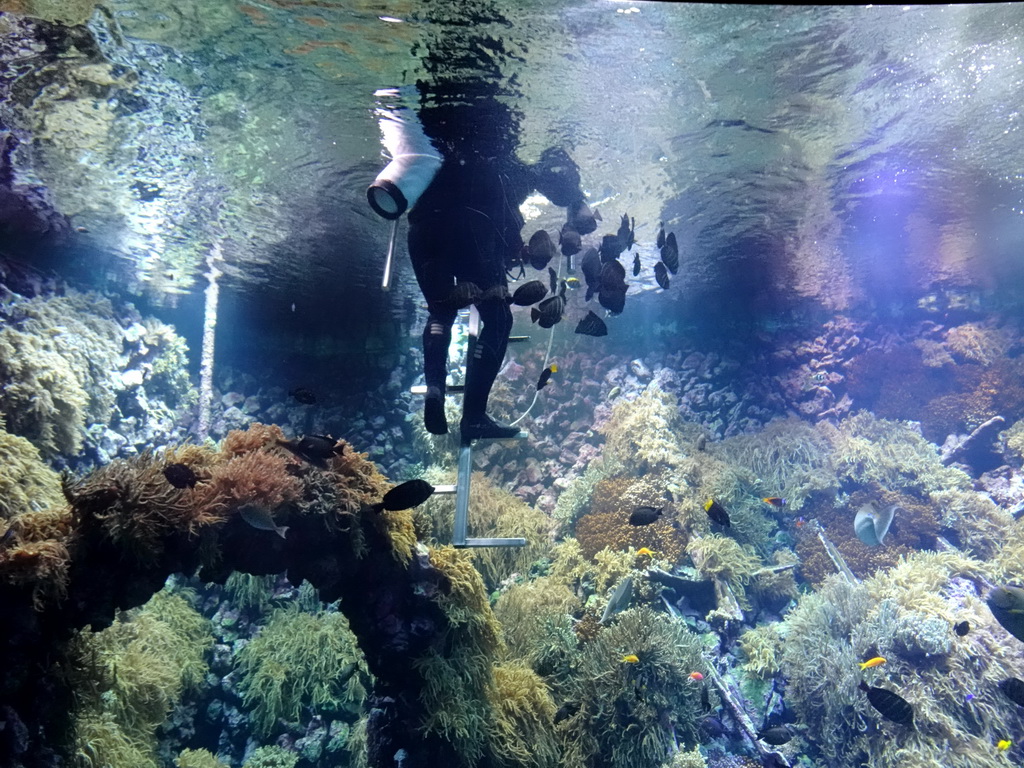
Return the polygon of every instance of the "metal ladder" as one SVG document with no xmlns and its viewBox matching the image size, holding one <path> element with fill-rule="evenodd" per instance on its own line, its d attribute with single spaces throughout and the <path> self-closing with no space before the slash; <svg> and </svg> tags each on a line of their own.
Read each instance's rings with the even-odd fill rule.
<svg viewBox="0 0 1024 768">
<path fill-rule="evenodd" d="M 474 441 L 460 440 L 456 485 L 437 485 L 434 494 L 456 494 L 456 504 L 452 544 L 457 548 L 480 547 L 521 547 L 527 545 L 527 540 L 521 537 L 503 538 L 469 537 L 467 532 L 472 465 L 472 450 Z M 475 306 L 470 306 L 469 311 L 467 359 L 472 353 L 480 331 L 480 316 Z M 448 393 L 457 394 L 464 392 L 463 385 L 454 385 L 446 387 Z M 427 386 L 423 385 L 411 387 L 412 394 L 426 395 Z M 508 342 L 513 343 L 528 341 L 529 336 L 511 336 Z M 521 430 L 518 435 L 510 439 L 525 439 L 529 434 Z"/>
</svg>

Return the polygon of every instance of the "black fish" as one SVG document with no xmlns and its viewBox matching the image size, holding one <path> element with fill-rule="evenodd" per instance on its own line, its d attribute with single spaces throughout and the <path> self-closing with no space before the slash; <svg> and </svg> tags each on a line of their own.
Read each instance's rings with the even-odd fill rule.
<svg viewBox="0 0 1024 768">
<path fill-rule="evenodd" d="M 307 405 L 315 404 L 317 400 L 314 392 L 307 388 L 301 387 L 297 387 L 288 392 L 288 395 L 293 398 L 299 403 Z"/>
<path fill-rule="evenodd" d="M 780 725 L 761 729 L 757 735 L 758 739 L 772 746 L 781 746 L 789 742 L 794 736 L 793 732 L 785 725 Z"/>
<path fill-rule="evenodd" d="M 575 715 L 580 710 L 580 703 L 569 701 L 560 706 L 556 712 L 554 718 L 554 723 L 559 723 Z"/>
<path fill-rule="evenodd" d="M 622 289 L 621 291 L 614 291 L 604 290 L 599 293 L 599 304 L 613 314 L 620 314 L 624 309 L 626 290 Z"/>
<path fill-rule="evenodd" d="M 617 234 L 618 240 L 622 245 L 624 250 L 629 250 L 635 242 L 635 218 L 631 226 L 630 218 L 627 214 L 623 214 Z"/>
<path fill-rule="evenodd" d="M 729 515 L 726 509 L 716 501 L 709 499 L 704 506 L 705 510 L 712 522 L 716 523 L 725 527 L 730 527 L 731 523 Z"/>
<path fill-rule="evenodd" d="M 448 308 L 457 310 L 464 309 L 480 301 L 482 297 L 481 289 L 473 282 L 466 281 L 459 283 L 451 289 L 448 295 L 441 303 Z"/>
<path fill-rule="evenodd" d="M 599 251 L 602 262 L 608 262 L 616 260 L 623 249 L 622 242 L 618 236 L 613 234 L 607 234 L 603 236 Z"/>
<path fill-rule="evenodd" d="M 620 262 L 613 260 L 602 264 L 600 275 L 600 291 L 625 291 L 627 287 L 625 280 L 625 268 Z"/>
<path fill-rule="evenodd" d="M 708 688 L 707 684 L 703 684 L 701 687 L 700 700 L 702 708 L 704 712 L 711 712 L 712 710 Z"/>
<path fill-rule="evenodd" d="M 556 254 L 555 246 L 546 230 L 540 229 L 531 236 L 527 249 L 527 253 L 530 264 L 536 269 L 544 269 Z"/>
<path fill-rule="evenodd" d="M 581 235 L 586 235 L 595 231 L 597 227 L 597 222 L 602 220 L 600 213 L 596 209 L 592 211 L 586 203 L 582 201 L 569 207 L 568 223 Z"/>
<path fill-rule="evenodd" d="M 567 224 L 562 227 L 559 237 L 559 243 L 561 252 L 563 256 L 570 257 L 579 252 L 582 248 L 581 237 L 579 232 L 574 229 L 571 225 Z"/>
<path fill-rule="evenodd" d="M 670 286 L 670 281 L 665 263 L 659 261 L 655 265 L 654 272 L 658 284 L 663 290 L 667 290 Z"/>
<path fill-rule="evenodd" d="M 659 226 L 659 230 L 657 235 L 656 246 L 659 250 L 665 245 L 666 239 L 663 221 Z"/>
<path fill-rule="evenodd" d="M 542 370 L 537 383 L 536 388 L 538 391 L 545 387 L 550 380 L 553 373 L 558 371 L 557 364 L 551 364 Z"/>
<path fill-rule="evenodd" d="M 1024 707 L 1024 682 L 1016 678 L 1009 678 L 999 683 L 999 687 L 1009 699 L 1018 705 Z"/>
<path fill-rule="evenodd" d="M 195 486 L 198 479 L 194 471 L 186 465 L 181 463 L 174 463 L 168 465 L 163 469 L 163 473 L 168 482 L 176 488 L 183 489 L 187 487 L 191 488 Z"/>
<path fill-rule="evenodd" d="M 679 258 L 677 242 L 674 233 L 669 233 L 666 239 L 665 245 L 660 249 L 662 261 L 673 275 L 677 273 L 679 265 Z"/>
<path fill-rule="evenodd" d="M 326 460 L 336 455 L 342 455 L 344 448 L 344 444 L 340 443 L 332 437 L 319 435 L 307 435 L 298 440 L 284 441 L 278 439 L 277 444 L 309 463 L 321 468 L 326 468 Z"/>
<path fill-rule="evenodd" d="M 965 620 L 960 622 L 953 625 L 953 629 L 956 634 L 961 637 L 965 636 L 969 633 L 970 629 L 969 622 Z"/>
<path fill-rule="evenodd" d="M 599 291 L 600 287 L 600 279 L 602 266 L 599 253 L 595 248 L 591 247 L 584 254 L 580 263 L 580 267 L 587 285 L 587 292 L 585 300 L 588 301 L 592 298 L 593 294 Z"/>
<path fill-rule="evenodd" d="M 607 324 L 591 310 L 587 315 L 579 322 L 574 333 L 585 335 L 599 337 L 608 335 Z"/>
<path fill-rule="evenodd" d="M 435 489 L 433 485 L 421 479 L 414 479 L 405 482 L 393 488 L 386 493 L 378 507 L 383 510 L 394 511 L 410 509 L 423 503 L 433 494 Z"/>
<path fill-rule="evenodd" d="M 561 321 L 566 302 L 565 295 L 565 284 L 563 281 L 560 294 L 549 297 L 540 302 L 540 304 L 531 309 L 531 321 L 537 323 L 544 329 L 550 328 Z"/>
<path fill-rule="evenodd" d="M 641 526 L 648 525 L 656 521 L 663 513 L 663 508 L 657 508 L 650 506 L 638 506 L 631 514 L 629 520 L 630 525 Z"/>
<path fill-rule="evenodd" d="M 516 288 L 509 302 L 517 306 L 529 306 L 536 303 L 544 298 L 547 294 L 547 288 L 541 280 L 532 280 Z"/>
<path fill-rule="evenodd" d="M 999 587 L 991 591 L 987 599 L 987 604 L 994 617 L 1007 631 L 1019 640 L 1024 641 L 1024 589 L 1017 587 L 1009 586 L 1007 587 Z"/>
<path fill-rule="evenodd" d="M 548 267 L 550 291 L 552 295 L 558 294 L 558 277 L 556 271 L 552 267 Z"/>
<path fill-rule="evenodd" d="M 913 728 L 913 709 L 909 702 L 894 692 L 884 688 L 869 686 L 862 680 L 858 687 L 866 693 L 870 704 L 884 717 L 898 724 Z"/>
<path fill-rule="evenodd" d="M 639 275 L 641 270 L 641 262 L 639 252 L 634 256 L 633 267 L 632 273 L 634 277 Z"/>
</svg>

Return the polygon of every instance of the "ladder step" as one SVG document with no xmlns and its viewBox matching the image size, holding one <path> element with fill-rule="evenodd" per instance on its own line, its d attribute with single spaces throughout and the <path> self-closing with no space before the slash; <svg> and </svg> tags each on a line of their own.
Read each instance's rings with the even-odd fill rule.
<svg viewBox="0 0 1024 768">
<path fill-rule="evenodd" d="M 517 434 L 507 438 L 475 438 L 469 442 L 473 443 L 484 442 L 525 440 L 529 438 L 529 432 L 521 429 Z M 464 441 L 461 445 L 467 445 Z"/>
<path fill-rule="evenodd" d="M 528 335 L 517 335 L 513 336 L 509 336 L 508 343 L 519 343 L 528 342 L 532 338 Z"/>
<path fill-rule="evenodd" d="M 460 384 L 454 385 L 446 385 L 446 394 L 460 394 L 464 392 L 464 385 Z M 416 395 L 425 395 L 427 392 L 427 385 L 415 385 L 410 388 L 410 393 Z"/>
<path fill-rule="evenodd" d="M 481 547 L 520 547 L 528 545 L 526 538 L 466 538 L 464 543 L 454 545 L 458 548 Z"/>
<path fill-rule="evenodd" d="M 449 485 L 436 485 L 434 489 L 434 494 L 452 494 L 456 493 L 457 489 L 457 485 L 453 484 Z"/>
</svg>

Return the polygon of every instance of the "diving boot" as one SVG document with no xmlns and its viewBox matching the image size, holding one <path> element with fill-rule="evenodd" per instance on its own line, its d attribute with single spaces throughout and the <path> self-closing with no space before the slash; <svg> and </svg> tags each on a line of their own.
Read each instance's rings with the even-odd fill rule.
<svg viewBox="0 0 1024 768">
<path fill-rule="evenodd" d="M 424 424 L 428 432 L 437 435 L 443 435 L 448 433 L 448 426 L 445 411 L 444 392 L 437 387 L 428 387 L 424 402 Z"/>
<path fill-rule="evenodd" d="M 518 436 L 520 431 L 518 427 L 501 425 L 485 414 L 474 418 L 463 418 L 460 425 L 461 437 L 464 442 L 481 439 L 509 439 Z"/>
</svg>

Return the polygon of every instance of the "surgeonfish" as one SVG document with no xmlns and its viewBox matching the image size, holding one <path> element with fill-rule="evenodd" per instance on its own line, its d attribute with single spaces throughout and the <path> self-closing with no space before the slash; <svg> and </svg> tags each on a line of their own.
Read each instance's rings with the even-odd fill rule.
<svg viewBox="0 0 1024 768">
<path fill-rule="evenodd" d="M 550 236 L 546 230 L 540 229 L 532 235 L 527 246 L 526 251 L 529 261 L 532 267 L 539 270 L 544 269 L 557 254 L 554 244 Z"/>
<path fill-rule="evenodd" d="M 865 692 L 871 705 L 885 718 L 908 727 L 913 727 L 913 709 L 909 702 L 894 692 L 880 687 L 872 687 L 861 681 L 859 685 L 860 690 Z"/>
<path fill-rule="evenodd" d="M 289 391 L 287 394 L 298 402 L 307 405 L 315 404 L 317 400 L 315 393 L 309 389 L 304 387 L 296 387 Z"/>
<path fill-rule="evenodd" d="M 757 738 L 772 746 L 781 746 L 792 740 L 794 733 L 785 725 L 779 725 L 767 728 L 762 728 L 757 734 Z"/>
<path fill-rule="evenodd" d="M 388 491 L 383 497 L 378 508 L 389 511 L 395 511 L 411 509 L 423 503 L 434 493 L 435 487 L 423 479 L 413 479 L 402 483 Z"/>
<path fill-rule="evenodd" d="M 960 637 L 966 636 L 970 631 L 970 625 L 968 621 L 964 620 L 953 625 L 953 629 L 956 635 Z"/>
<path fill-rule="evenodd" d="M 313 465 L 322 468 L 326 468 L 326 461 L 334 456 L 343 454 L 345 443 L 326 435 L 308 435 L 296 440 L 278 440 L 277 444 L 291 452 L 295 455 Z"/>
<path fill-rule="evenodd" d="M 529 306 L 542 300 L 547 294 L 547 288 L 541 280 L 531 280 L 518 287 L 512 295 L 509 303 L 519 306 Z"/>
<path fill-rule="evenodd" d="M 278 526 L 274 520 L 269 510 L 264 506 L 256 504 L 246 504 L 239 508 L 238 512 L 240 516 L 247 524 L 256 529 L 266 531 L 272 531 L 278 534 L 282 538 L 286 538 L 286 533 L 289 526 Z"/>
<path fill-rule="evenodd" d="M 537 383 L 536 388 L 538 391 L 544 388 L 549 382 L 553 373 L 558 372 L 557 364 L 552 363 L 542 370 Z"/>
<path fill-rule="evenodd" d="M 637 506 L 631 514 L 629 518 L 629 523 L 634 526 L 644 526 L 652 523 L 659 519 L 663 513 L 663 508 L 657 508 L 650 506 Z"/>
<path fill-rule="evenodd" d="M 611 595 L 600 620 L 599 624 L 604 625 L 610 617 L 626 608 L 631 600 L 632 594 L 632 576 L 626 576 L 619 584 Z"/>
<path fill-rule="evenodd" d="M 994 588 L 990 593 L 986 602 L 993 615 L 997 620 L 1011 635 L 1024 642 L 1024 589 L 1012 586 Z"/>
<path fill-rule="evenodd" d="M 713 499 L 708 499 L 704 506 L 705 510 L 712 522 L 716 523 L 725 527 L 731 527 L 731 521 L 728 512 L 723 506 Z"/>
<path fill-rule="evenodd" d="M 668 276 L 668 272 L 664 263 L 659 261 L 655 264 L 654 271 L 656 280 L 658 284 L 663 290 L 667 290 L 670 286 L 670 279 Z"/>
<path fill-rule="evenodd" d="M 179 489 L 190 488 L 194 487 L 198 480 L 196 473 L 188 466 L 182 463 L 173 463 L 168 465 L 163 469 L 163 473 L 168 482 L 174 487 Z"/>
<path fill-rule="evenodd" d="M 591 310 L 578 324 L 575 330 L 576 334 L 598 337 L 606 336 L 608 332 L 607 326 L 603 320 Z"/>
</svg>

